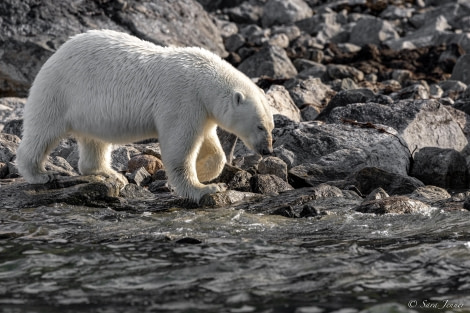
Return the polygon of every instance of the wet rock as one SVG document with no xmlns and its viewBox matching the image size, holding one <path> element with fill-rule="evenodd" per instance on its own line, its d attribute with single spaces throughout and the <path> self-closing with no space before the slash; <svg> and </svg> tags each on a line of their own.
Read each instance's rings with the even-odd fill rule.
<svg viewBox="0 0 470 313">
<path fill-rule="evenodd" d="M 365 201 L 376 200 L 384 199 L 389 197 L 389 195 L 383 188 L 379 187 L 378 187 L 368 194 L 366 198 L 365 197 Z"/>
<path fill-rule="evenodd" d="M 202 242 L 201 240 L 194 238 L 189 237 L 185 237 L 180 239 L 179 239 L 174 243 L 181 244 L 201 244 Z"/>
<path fill-rule="evenodd" d="M 261 197 L 259 194 L 247 192 L 241 192 L 232 190 L 228 190 L 223 192 L 212 194 L 207 194 L 203 196 L 199 202 L 200 207 L 221 207 L 238 203 L 249 199 Z"/>
<path fill-rule="evenodd" d="M 392 172 L 388 172 L 382 169 L 371 167 L 366 167 L 351 175 L 347 180 L 349 183 L 354 185 L 359 189 L 362 194 L 368 194 L 380 187 L 390 195 L 397 195 L 410 194 L 419 187 L 424 186 L 424 183 L 415 178 L 405 175 Z"/>
<path fill-rule="evenodd" d="M 268 156 L 268 157 L 263 158 L 258 165 L 258 170 L 259 174 L 270 174 L 275 175 L 282 179 L 282 180 L 287 181 L 287 164 L 279 158 L 275 157 Z"/>
<path fill-rule="evenodd" d="M 372 213 L 381 215 L 393 213 L 394 214 L 399 214 L 422 213 L 427 212 L 432 208 L 424 203 L 418 200 L 412 199 L 408 197 L 404 196 L 392 196 L 387 198 L 375 200 L 371 200 L 365 201 L 360 205 L 353 210 L 363 213 Z"/>
<path fill-rule="evenodd" d="M 168 181 L 166 180 L 153 180 L 148 187 L 148 190 L 153 193 L 166 193 L 171 191 L 170 186 L 169 188 Z"/>
<path fill-rule="evenodd" d="M 300 122 L 301 118 L 299 108 L 295 104 L 292 99 L 289 93 L 284 86 L 278 85 L 272 85 L 266 93 L 266 97 L 270 106 L 272 110 L 273 114 L 280 114 L 285 116 L 293 120 L 293 121 Z"/>
<path fill-rule="evenodd" d="M 163 164 L 160 159 L 152 155 L 144 154 L 140 155 L 138 155 L 131 158 L 128 163 L 128 169 L 126 169 L 130 172 L 133 172 L 142 167 L 151 175 L 152 175 L 157 171 L 163 168 Z"/>
<path fill-rule="evenodd" d="M 0 162 L 0 179 L 2 179 L 6 178 L 9 173 L 9 171 L 8 164 L 3 162 Z"/>
<path fill-rule="evenodd" d="M 303 218 L 310 217 L 315 217 L 321 215 L 321 211 L 317 208 L 310 204 L 307 204 L 303 206 L 301 211 L 299 215 L 299 217 Z"/>
<path fill-rule="evenodd" d="M 468 68 L 470 68 L 470 54 L 466 54 L 459 57 L 459 58 L 453 69 L 452 74 L 450 78 L 452 80 L 457 80 L 462 82 L 465 84 L 470 84 L 470 73 L 468 72 Z"/>
<path fill-rule="evenodd" d="M 281 192 L 294 189 L 287 182 L 275 175 L 267 174 L 258 174 L 253 176 L 250 180 L 250 184 L 252 192 L 270 195 L 276 195 Z"/>
<path fill-rule="evenodd" d="M 424 147 L 414 154 L 414 160 L 410 175 L 411 175 L 417 178 L 427 185 L 433 185 L 445 188 L 467 188 L 469 182 L 468 180 L 469 176 L 465 157 L 458 151 L 451 149 L 444 149 L 436 147 Z"/>
<path fill-rule="evenodd" d="M 153 197 L 153 195 L 149 190 L 144 188 L 137 184 L 131 183 L 133 184 L 128 184 L 121 189 L 119 193 L 119 196 L 128 199 L 142 199 L 149 198 Z"/>
<path fill-rule="evenodd" d="M 297 75 L 297 71 L 285 52 L 282 48 L 275 46 L 264 46 L 261 50 L 243 61 L 238 67 L 238 69 L 250 77 L 256 77 L 267 76 L 274 79 L 280 79 L 291 78 Z"/>
<path fill-rule="evenodd" d="M 79 177 L 59 177 L 55 181 L 45 184 L 30 184 L 19 181 L 15 184 L 5 185 L 0 188 L 0 207 L 11 208 L 38 207 L 44 205 L 49 205 L 55 203 L 65 203 L 75 205 L 81 205 L 95 207 L 107 207 L 113 204 L 119 203 L 118 195 L 120 190 L 123 186 L 119 184 L 116 180 L 105 178 L 98 176 L 81 176 Z"/>
<path fill-rule="evenodd" d="M 431 147 L 450 148 L 459 151 L 465 148 L 468 142 L 461 128 L 444 106 L 435 100 L 418 100 L 414 101 L 401 101 L 388 105 L 383 105 L 372 103 L 349 104 L 349 106 L 334 108 L 325 120 L 332 123 L 338 123 L 342 120 L 347 119 L 368 123 L 376 123 L 390 126 L 397 130 L 399 135 L 405 140 L 410 150 L 420 149 L 426 147 Z"/>
<path fill-rule="evenodd" d="M 275 25 L 287 24 L 291 24 L 302 19 L 310 17 L 312 15 L 312 11 L 310 7 L 302 0 L 269 0 L 264 7 L 263 11 L 263 15 L 261 20 L 263 27 L 269 27 Z"/>
<path fill-rule="evenodd" d="M 375 166 L 391 172 L 406 175 L 409 167 L 410 152 L 395 135 L 372 128 L 364 128 L 343 124 L 328 124 L 318 125 L 306 122 L 298 124 L 292 124 L 296 127 L 292 129 L 284 128 L 274 130 L 274 155 L 282 159 L 290 168 L 305 164 L 311 164 L 345 176 L 367 166 Z M 308 170 L 312 166 L 308 165 L 305 171 L 308 177 Z"/>
<path fill-rule="evenodd" d="M 288 205 L 284 206 L 281 206 L 277 208 L 270 213 L 272 215 L 277 215 L 286 217 L 290 218 L 294 218 L 297 217 L 292 206 Z"/>
<path fill-rule="evenodd" d="M 356 24 L 351 31 L 350 38 L 350 42 L 359 46 L 363 46 L 367 44 L 374 44 L 378 45 L 383 42 L 396 39 L 400 38 L 392 24 L 384 20 L 378 18 L 370 17 L 362 17 Z"/>
<path fill-rule="evenodd" d="M 450 199 L 451 195 L 449 193 L 446 189 L 435 186 L 427 185 L 429 186 L 418 187 L 410 196 L 410 198 L 415 199 L 421 201 L 430 205 L 434 205 L 440 202 Z"/>
</svg>

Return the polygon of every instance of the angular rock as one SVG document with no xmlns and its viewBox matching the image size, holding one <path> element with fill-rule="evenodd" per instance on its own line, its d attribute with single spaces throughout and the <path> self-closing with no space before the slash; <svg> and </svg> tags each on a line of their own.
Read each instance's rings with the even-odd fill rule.
<svg viewBox="0 0 470 313">
<path fill-rule="evenodd" d="M 143 155 L 138 155 L 131 158 L 128 163 L 128 169 L 126 169 L 130 172 L 133 172 L 142 167 L 151 175 L 152 175 L 157 171 L 163 168 L 163 164 L 161 160 L 156 157 L 152 155 L 142 154 Z"/>
<path fill-rule="evenodd" d="M 264 158 L 263 158 L 258 165 L 258 170 L 259 174 L 270 174 L 275 175 L 282 179 L 282 180 L 287 181 L 287 164 L 283 161 L 280 159 L 276 157 L 269 156 Z"/>
<path fill-rule="evenodd" d="M 12 119 L 14 120 L 10 120 L 4 124 L 3 130 L 0 131 L 3 132 L 3 133 L 15 135 L 21 138 L 22 137 L 23 125 L 23 120 L 21 119 Z"/>
<path fill-rule="evenodd" d="M 302 0 L 269 0 L 266 4 L 263 9 L 263 15 L 261 21 L 264 28 L 269 27 L 275 25 L 291 24 L 302 19 L 310 17 L 312 14 L 312 9 Z"/>
<path fill-rule="evenodd" d="M 238 69 L 250 77 L 256 77 L 267 76 L 274 79 L 282 79 L 291 78 L 297 75 L 297 71 L 285 52 L 282 48 L 275 46 L 264 46 L 261 50 L 243 61 L 238 67 Z"/>
<path fill-rule="evenodd" d="M 342 124 L 332 124 L 316 125 L 312 123 L 301 123 L 292 129 L 275 129 L 273 133 L 275 141 L 274 146 L 274 155 L 282 159 L 290 168 L 307 163 L 312 164 L 320 169 L 324 169 L 338 176 L 345 178 L 348 174 L 353 173 L 362 168 L 371 166 L 378 167 L 390 172 L 407 175 L 410 161 L 410 152 L 399 139 L 393 134 L 393 130 L 389 129 L 391 133 L 372 128 L 365 128 Z"/>
<path fill-rule="evenodd" d="M 389 197 L 389 195 L 383 188 L 379 187 L 378 187 L 368 194 L 366 198 L 365 197 L 365 201 L 376 200 L 384 199 Z"/>
<path fill-rule="evenodd" d="M 73 205 L 79 205 L 95 207 L 107 207 L 112 203 L 119 202 L 118 198 L 119 192 L 122 187 L 117 181 L 99 176 L 82 176 L 78 177 L 59 177 L 55 181 L 45 184 L 31 184 L 19 182 L 15 184 L 0 187 L 0 207 L 5 208 L 13 208 L 36 207 L 44 205 L 50 205 L 54 203 L 65 203 Z"/>
<path fill-rule="evenodd" d="M 280 114 L 285 116 L 296 122 L 300 122 L 301 118 L 299 108 L 296 106 L 285 87 L 280 85 L 272 85 L 266 93 L 266 97 L 270 106 L 272 110 L 273 114 Z"/>
<path fill-rule="evenodd" d="M 431 205 L 435 204 L 440 201 L 444 201 L 451 198 L 451 196 L 447 190 L 436 186 L 425 186 L 423 187 L 418 187 L 410 196 L 410 198 L 418 200 Z"/>
<path fill-rule="evenodd" d="M 410 194 L 418 188 L 424 186 L 424 184 L 416 178 L 401 174 L 388 172 L 378 168 L 372 167 L 366 167 L 353 174 L 347 179 L 348 183 L 353 184 L 363 194 L 369 194 L 378 188 L 382 188 L 388 195 L 397 195 Z"/>
<path fill-rule="evenodd" d="M 363 88 L 365 89 L 348 90 L 344 90 L 337 93 L 330 101 L 324 110 L 320 114 L 318 118 L 320 120 L 325 120 L 329 115 L 332 110 L 337 107 L 340 107 L 355 103 L 363 103 L 368 102 L 373 99 L 374 99 L 375 95 L 373 91 L 369 89 Z"/>
<path fill-rule="evenodd" d="M 254 198 L 255 199 L 261 197 L 259 194 L 247 192 L 241 192 L 232 190 L 228 190 L 223 192 L 211 194 L 207 194 L 203 196 L 199 202 L 199 205 L 203 207 L 219 207 L 236 204 L 237 203 L 245 200 Z"/>
<path fill-rule="evenodd" d="M 2 82 L 0 89 L 0 96 L 26 96 L 32 81 L 42 65 L 62 43 L 66 41 L 70 36 L 92 29 L 111 29 L 131 33 L 141 38 L 163 45 L 202 46 L 222 56 L 227 56 L 220 33 L 210 17 L 196 1 L 191 0 L 158 2 L 130 0 L 125 2 L 105 1 L 88 1 L 77 5 L 72 1 L 62 1 L 58 2 L 50 0 L 41 1 L 40 5 L 30 1 L 22 2 L 20 6 L 16 0 L 5 0 L 0 2 L 0 44 L 2 51 L 0 58 L 0 75 Z"/>
<path fill-rule="evenodd" d="M 307 105 L 315 108 L 320 112 L 335 93 L 330 86 L 322 83 L 321 79 L 317 78 L 308 78 L 304 80 L 302 79 L 292 79 L 287 81 L 284 85 L 288 90 L 293 100 L 297 107 L 302 108 Z"/>
<path fill-rule="evenodd" d="M 144 168 L 146 167 L 139 167 L 130 173 L 126 174 L 127 179 L 128 177 L 129 182 L 135 184 L 139 186 L 146 185 L 150 182 L 151 178 L 152 175 Z"/>
<path fill-rule="evenodd" d="M 386 105 L 382 105 L 374 103 L 363 103 L 351 104 L 344 107 L 339 107 L 332 110 L 325 120 L 331 123 L 338 123 L 345 119 L 366 123 L 375 123 L 389 126 L 397 130 L 399 135 L 403 138 L 411 151 L 420 149 L 426 147 L 434 147 L 454 149 L 458 151 L 462 151 L 468 143 L 467 139 L 459 125 L 453 118 L 446 108 L 437 101 L 432 99 L 430 100 L 401 101 Z"/>
<path fill-rule="evenodd" d="M 14 120 L 18 120 L 22 119 L 24 106 L 26 102 L 25 98 L 8 97 L 0 98 L 0 132 L 3 129 L 5 124 L 10 121 Z"/>
<path fill-rule="evenodd" d="M 287 182 L 275 175 L 269 174 L 258 174 L 253 176 L 250 180 L 250 184 L 252 192 L 270 195 L 276 195 L 281 192 L 294 189 Z"/>
<path fill-rule="evenodd" d="M 351 66 L 334 64 L 329 64 L 327 67 L 327 72 L 331 80 L 338 79 L 350 78 L 352 79 L 356 82 L 361 82 L 364 78 L 364 73 Z"/>
<path fill-rule="evenodd" d="M 415 153 L 413 165 L 410 174 L 411 175 L 417 178 L 427 185 L 432 185 L 445 188 L 468 188 L 469 180 L 469 175 L 465 157 L 458 151 L 451 149 L 444 149 L 436 147 L 424 147 Z"/>
<path fill-rule="evenodd" d="M 6 163 L 12 161 L 16 155 L 16 151 L 20 142 L 20 138 L 15 135 L 0 133 L 0 162 Z"/>
<path fill-rule="evenodd" d="M 389 40 L 397 39 L 400 37 L 392 24 L 384 20 L 378 18 L 370 17 L 364 17 L 358 21 L 351 31 L 350 38 L 350 42 L 359 46 L 363 46 L 367 44 L 373 44 L 378 45 L 383 42 Z"/>
<path fill-rule="evenodd" d="M 249 192 L 251 191 L 251 187 L 250 183 L 252 176 L 253 175 L 248 172 L 243 170 L 236 172 L 235 174 L 227 183 L 227 188 L 231 190 L 235 190 L 245 192 Z"/>
<path fill-rule="evenodd" d="M 470 74 L 468 70 L 470 67 L 470 54 L 466 54 L 459 57 L 453 69 L 452 74 L 450 78 L 452 80 L 457 80 L 462 82 L 465 84 L 469 85 L 470 83 Z"/>
<path fill-rule="evenodd" d="M 263 14 L 263 7 L 259 5 L 256 1 L 243 1 L 241 4 L 232 8 L 225 9 L 224 11 L 229 17 L 231 21 L 241 24 L 257 24 L 261 18 Z"/>
<path fill-rule="evenodd" d="M 353 210 L 363 213 L 371 213 L 380 215 L 393 213 L 394 214 L 426 213 L 432 210 L 430 206 L 418 200 L 412 199 L 408 197 L 404 196 L 393 196 L 386 198 L 382 199 L 365 201 L 360 205 Z"/>
<path fill-rule="evenodd" d="M 410 99 L 416 100 L 425 99 L 429 99 L 429 93 L 428 91 L 423 85 L 419 84 L 414 84 L 389 95 L 395 100 Z"/>
</svg>

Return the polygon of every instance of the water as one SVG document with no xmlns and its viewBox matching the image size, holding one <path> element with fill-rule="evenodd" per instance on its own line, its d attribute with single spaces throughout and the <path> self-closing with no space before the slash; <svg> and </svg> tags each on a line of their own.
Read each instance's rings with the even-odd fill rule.
<svg viewBox="0 0 470 313">
<path fill-rule="evenodd" d="M 373 312 L 407 312 L 409 305 L 417 312 L 470 312 L 470 213 L 459 211 L 444 212 L 438 209 L 421 214 L 377 216 L 338 210 L 320 218 L 296 219 L 248 213 L 242 210 L 226 209 L 200 210 L 172 210 L 165 212 L 117 212 L 110 209 L 57 205 L 53 207 L 2 211 L 0 229 L 0 312 L 7 312 L 205 312 L 293 312 L 297 313 L 326 312 L 350 313 L 372 308 Z"/>
</svg>

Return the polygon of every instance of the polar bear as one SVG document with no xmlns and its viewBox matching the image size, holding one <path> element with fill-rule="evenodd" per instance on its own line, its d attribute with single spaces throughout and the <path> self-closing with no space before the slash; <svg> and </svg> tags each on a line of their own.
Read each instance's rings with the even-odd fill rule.
<svg viewBox="0 0 470 313">
<path fill-rule="evenodd" d="M 126 184 L 125 178 L 110 168 L 111 143 L 121 144 L 157 137 L 161 146 L 162 158 L 170 183 L 178 195 L 198 202 L 204 194 L 225 190 L 222 184 L 201 184 L 218 177 L 225 163 L 225 155 L 216 133 L 217 125 L 241 138 L 248 147 L 258 154 L 268 154 L 272 152 L 273 117 L 264 94 L 249 78 L 216 55 L 202 48 L 190 47 L 182 48 L 158 46 L 127 34 L 108 30 L 94 30 L 72 37 L 57 50 L 42 67 L 33 82 L 25 108 L 23 137 L 17 152 L 17 165 L 20 173 L 29 183 L 36 184 L 49 182 L 55 178 L 55 174 L 44 170 L 44 160 L 60 139 L 69 134 L 77 138 L 79 146 L 79 169 L 82 175 L 101 175 L 115 178 Z"/>
</svg>

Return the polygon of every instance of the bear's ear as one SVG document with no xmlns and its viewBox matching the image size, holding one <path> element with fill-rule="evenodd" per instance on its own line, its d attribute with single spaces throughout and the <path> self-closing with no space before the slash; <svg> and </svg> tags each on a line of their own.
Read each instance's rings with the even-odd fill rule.
<svg viewBox="0 0 470 313">
<path fill-rule="evenodd" d="M 233 102 L 234 106 L 237 106 L 243 104 L 245 97 L 243 93 L 239 91 L 235 91 L 233 95 Z"/>
</svg>

